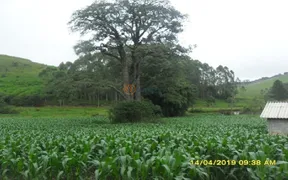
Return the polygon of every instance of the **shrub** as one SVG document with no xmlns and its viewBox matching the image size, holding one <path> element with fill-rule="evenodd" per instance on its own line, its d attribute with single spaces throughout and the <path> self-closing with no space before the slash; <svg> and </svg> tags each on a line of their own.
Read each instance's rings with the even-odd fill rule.
<svg viewBox="0 0 288 180">
<path fill-rule="evenodd" d="M 20 106 L 35 106 L 39 107 L 44 105 L 44 97 L 43 97 L 39 95 L 27 95 L 25 96 L 18 96 L 10 97 L 10 101 L 9 99 L 11 105 Z"/>
<path fill-rule="evenodd" d="M 0 114 L 17 114 L 18 112 L 12 108 L 8 106 L 0 106 Z"/>
<path fill-rule="evenodd" d="M 193 109 L 188 110 L 188 112 L 193 113 L 206 113 L 206 111 L 202 109 L 201 109 L 191 108 Z"/>
<path fill-rule="evenodd" d="M 246 106 L 242 109 L 244 110 L 240 113 L 245 114 L 254 114 L 261 113 L 261 110 L 254 107 L 248 106 Z"/>
<path fill-rule="evenodd" d="M 209 107 L 215 105 L 216 101 L 216 99 L 212 96 L 208 96 L 210 97 L 206 98 L 206 105 Z"/>
<path fill-rule="evenodd" d="M 153 120 L 158 117 L 162 115 L 161 109 L 160 106 L 156 106 L 152 103 L 148 101 L 140 101 L 142 102 L 136 101 L 124 101 L 126 102 L 121 102 L 115 105 L 109 112 L 109 118 L 112 122 L 117 123 L 125 123 L 129 122 L 131 123 L 136 122 L 140 122 Z"/>
<path fill-rule="evenodd" d="M 8 106 L 4 100 L 4 96 L 0 95 L 0 114 L 14 114 L 18 113 L 17 111 L 13 109 L 9 106 Z"/>
</svg>

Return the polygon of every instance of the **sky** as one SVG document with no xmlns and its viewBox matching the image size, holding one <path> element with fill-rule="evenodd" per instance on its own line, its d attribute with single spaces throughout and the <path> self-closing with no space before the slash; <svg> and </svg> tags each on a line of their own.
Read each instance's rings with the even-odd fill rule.
<svg viewBox="0 0 288 180">
<path fill-rule="evenodd" d="M 234 71 L 236 76 L 243 80 L 247 79 L 252 80 L 264 77 L 272 76 L 281 73 L 288 72 L 288 25 L 287 21 L 288 13 L 287 9 L 288 1 L 282 0 L 216 0 L 171 0 L 172 4 L 181 12 L 189 15 L 189 19 L 185 24 L 184 32 L 178 36 L 180 41 L 185 46 L 197 44 L 197 48 L 191 53 L 191 58 L 207 63 L 215 68 L 219 65 L 225 66 Z M 62 62 L 73 61 L 78 58 L 74 52 L 73 47 L 81 37 L 76 33 L 71 33 L 67 24 L 71 17 L 72 13 L 76 10 L 90 5 L 94 0 L 51 0 L 47 1 L 41 0 L 0 0 L 0 54 L 15 56 L 29 59 L 33 61 L 45 64 L 58 66 Z"/>
</svg>

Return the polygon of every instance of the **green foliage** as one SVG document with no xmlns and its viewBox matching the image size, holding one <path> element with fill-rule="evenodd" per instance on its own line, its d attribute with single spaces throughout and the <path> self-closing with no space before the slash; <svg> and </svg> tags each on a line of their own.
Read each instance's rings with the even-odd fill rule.
<svg viewBox="0 0 288 180">
<path fill-rule="evenodd" d="M 186 179 L 234 179 L 241 180 L 264 179 L 286 179 L 288 175 L 287 158 L 288 160 L 287 136 L 272 136 L 268 134 L 265 120 L 251 116 L 214 116 L 200 116 L 164 119 L 166 123 L 156 124 L 149 123 L 135 124 L 109 124 L 105 119 L 97 117 L 75 118 L 1 118 L 0 141 L 0 158 L 0 179 L 58 179 L 95 179 Z M 191 165 L 190 160 L 234 160 L 238 162 L 242 160 L 260 160 L 262 165 L 227 165 L 223 166 L 201 165 Z M 266 160 L 275 160 L 277 165 L 263 165 Z"/>
<path fill-rule="evenodd" d="M 129 122 L 130 123 L 148 121 L 152 120 L 157 117 L 161 116 L 161 108 L 148 101 L 125 101 L 115 105 L 114 107 L 110 109 L 109 114 L 109 118 L 112 122 L 117 123 L 125 123 Z"/>
<path fill-rule="evenodd" d="M 70 23 L 72 31 L 79 32 L 82 34 L 89 34 L 92 30 L 93 34 L 90 40 L 82 42 L 76 46 L 75 50 L 77 54 L 84 53 L 90 53 L 95 52 L 95 46 L 101 42 L 109 42 L 103 47 L 110 48 L 107 54 L 115 58 L 120 58 L 121 52 L 117 52 L 119 48 L 128 54 L 130 48 L 126 48 L 132 45 L 137 48 L 143 44 L 163 43 L 167 42 L 171 43 L 177 40 L 177 34 L 183 31 L 183 21 L 186 20 L 186 16 L 174 8 L 168 0 L 157 1 L 159 0 L 138 0 L 140 1 L 129 0 L 122 1 L 113 0 L 108 3 L 104 1 L 96 1 L 84 9 L 78 10 L 73 13 Z M 131 55 L 133 54 L 136 48 L 133 48 Z M 102 49 L 104 53 L 106 51 Z"/>
<path fill-rule="evenodd" d="M 198 72 L 199 78 L 199 82 L 197 83 L 199 90 L 199 97 L 203 99 L 205 99 L 211 96 L 212 96 L 218 99 L 222 99 L 224 100 L 237 94 L 237 81 L 235 80 L 235 76 L 234 72 L 227 67 L 222 67 L 224 66 L 220 65 L 215 69 L 207 64 L 208 63 L 204 63 L 198 62 L 197 65 L 200 71 L 200 75 Z"/>
<path fill-rule="evenodd" d="M 164 97 L 159 105 L 161 106 L 164 115 L 167 117 L 183 116 L 193 102 L 195 98 L 195 88 L 192 86 L 186 85 L 180 82 L 177 82 L 180 84 L 175 84 L 174 88 L 169 88 L 165 91 L 164 89 L 163 97 Z"/>
<path fill-rule="evenodd" d="M 28 95 L 41 94 L 44 84 L 42 80 L 38 77 L 38 73 L 42 71 L 45 67 L 45 65 L 40 64 L 32 62 L 29 60 L 23 59 L 21 58 L 8 56 L 4 55 L 0 55 L 0 74 L 2 74 L 2 78 L 0 78 L 0 93 L 3 93 L 7 95 L 14 95 L 12 96 L 21 95 Z"/>
<path fill-rule="evenodd" d="M 11 107 L 7 105 L 7 104 L 4 100 L 4 95 L 0 94 L 0 114 L 17 114 L 18 112 Z"/>
<path fill-rule="evenodd" d="M 195 62 L 187 57 L 180 55 L 175 51 L 171 47 L 162 45 L 163 46 L 153 46 L 153 49 L 151 49 L 151 56 L 146 57 L 142 65 L 142 72 L 143 70 L 142 79 L 142 88 L 144 89 L 142 92 L 142 96 L 150 100 L 155 104 L 159 105 L 161 108 L 164 116 L 168 117 L 175 116 L 180 116 L 184 115 L 187 110 L 189 106 L 193 104 L 197 96 L 197 86 L 191 83 L 195 81 L 189 78 L 192 78 L 187 71 L 178 71 L 188 65 L 193 66 Z"/>
<path fill-rule="evenodd" d="M 252 114 L 261 113 L 265 105 L 265 101 L 264 100 L 260 98 L 254 97 L 251 102 L 247 103 L 244 107 L 242 113 L 245 114 Z"/>
<path fill-rule="evenodd" d="M 273 84 L 273 85 L 269 91 L 268 92 L 266 96 L 271 100 L 271 99 L 273 100 L 280 101 L 284 101 L 288 99 L 288 91 L 283 84 L 282 81 L 278 80 L 276 80 Z"/>
<path fill-rule="evenodd" d="M 44 106 L 44 103 L 45 99 L 42 95 L 42 97 L 38 95 L 28 95 L 24 96 L 19 96 L 9 97 L 9 104 L 11 104 L 17 106 L 35 106 L 37 107 Z"/>
<path fill-rule="evenodd" d="M 63 106 L 62 107 L 56 106 L 45 106 L 43 107 L 15 107 L 14 109 L 19 112 L 19 114 L 13 115 L 1 115 L 1 117 L 9 117 L 11 116 L 16 117 L 20 116 L 21 117 L 52 117 L 50 118 L 57 117 L 63 117 L 67 118 L 72 117 L 94 117 L 98 116 L 107 117 L 109 108 L 107 107 L 87 107 Z"/>
<path fill-rule="evenodd" d="M 99 103 L 103 104 L 103 98 L 107 101 L 116 100 L 121 100 L 121 95 L 113 89 L 121 88 L 119 78 L 120 74 L 118 66 L 120 64 L 116 61 L 108 58 L 104 58 L 102 54 L 96 54 L 92 56 L 88 55 L 81 57 L 73 63 L 69 62 L 65 64 L 61 63 L 58 68 L 47 67 L 38 75 L 45 81 L 45 85 L 44 89 L 45 95 L 48 99 L 49 103 L 63 105 L 99 105 Z"/>
<path fill-rule="evenodd" d="M 190 113 L 213 113 L 211 114 L 215 113 L 213 114 L 218 113 L 223 114 L 223 112 L 229 112 L 230 115 L 233 111 L 241 111 L 244 109 L 242 108 L 237 107 L 231 108 L 219 108 L 215 107 L 217 108 L 213 107 L 215 108 L 192 108 L 187 111 Z"/>
<path fill-rule="evenodd" d="M 210 97 L 206 98 L 206 102 L 208 107 L 215 105 L 216 101 L 216 99 L 212 96 L 208 96 Z"/>
<path fill-rule="evenodd" d="M 262 94 L 261 96 L 261 90 L 264 91 L 266 91 L 270 89 L 275 81 L 278 80 L 282 81 L 284 83 L 288 83 L 288 74 L 283 74 L 285 75 L 280 75 L 273 77 L 269 78 L 265 78 L 261 80 L 244 85 L 244 86 L 246 90 L 244 91 L 241 90 L 241 86 L 240 85 L 240 90 L 236 97 L 237 98 L 253 99 L 256 95 L 258 97 L 262 97 L 263 100 L 264 98 Z"/>
<path fill-rule="evenodd" d="M 89 35 L 93 31 L 93 36 L 88 40 L 82 41 L 75 46 L 75 52 L 79 55 L 84 55 L 95 54 L 95 49 L 100 50 L 103 54 L 116 60 L 119 62 L 118 67 L 121 67 L 122 79 L 122 87 L 133 82 L 138 87 L 140 87 L 141 78 L 141 63 L 150 53 L 149 51 L 145 51 L 146 46 L 152 46 L 151 44 L 161 45 L 162 44 L 167 44 L 178 47 L 178 42 L 177 35 L 183 31 L 183 21 L 186 20 L 186 16 L 172 6 L 169 0 L 164 0 L 160 1 L 156 0 L 141 0 L 137 1 L 131 0 L 113 0 L 108 3 L 104 1 L 96 1 L 86 8 L 74 12 L 69 23 L 72 31 Z M 137 91 L 134 97 L 128 94 L 121 94 L 127 100 L 135 99 L 136 100 L 141 100 L 141 91 Z"/>
</svg>

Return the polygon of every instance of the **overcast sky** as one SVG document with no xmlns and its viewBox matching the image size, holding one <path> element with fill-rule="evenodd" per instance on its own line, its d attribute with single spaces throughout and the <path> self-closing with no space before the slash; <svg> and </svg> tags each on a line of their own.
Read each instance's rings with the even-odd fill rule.
<svg viewBox="0 0 288 180">
<path fill-rule="evenodd" d="M 247 79 L 256 79 L 265 76 L 270 76 L 288 71 L 288 25 L 287 21 L 288 15 L 288 2 L 284 0 L 216 0 L 172 0 L 172 2 L 178 10 L 189 15 L 189 21 L 185 26 L 185 32 L 180 35 L 180 40 L 184 45 L 195 44 L 198 46 L 191 55 L 191 57 L 207 63 L 215 67 L 221 64 L 228 67 L 235 72 L 236 76 L 242 80 Z M 94 0 L 0 0 L 0 54 L 4 54 L 26 58 L 40 63 L 58 66 L 61 62 L 72 61 L 78 58 L 73 51 L 73 47 L 80 38 L 77 34 L 71 34 L 67 25 L 72 13 L 76 10 L 91 4 Z"/>
</svg>

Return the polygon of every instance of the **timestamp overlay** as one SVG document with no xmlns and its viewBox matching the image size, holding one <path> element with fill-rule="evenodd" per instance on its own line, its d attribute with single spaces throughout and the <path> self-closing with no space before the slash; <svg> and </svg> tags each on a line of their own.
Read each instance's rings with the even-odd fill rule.
<svg viewBox="0 0 288 180">
<path fill-rule="evenodd" d="M 190 163 L 191 165 L 202 166 L 232 166 L 236 165 L 245 166 L 259 166 L 264 165 L 271 166 L 275 166 L 277 162 L 275 161 L 277 160 L 267 160 L 263 161 L 259 160 L 191 160 Z"/>
</svg>

